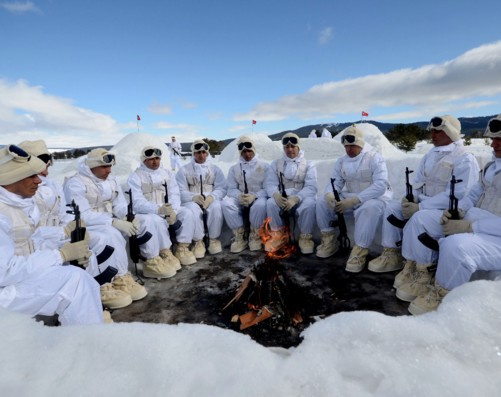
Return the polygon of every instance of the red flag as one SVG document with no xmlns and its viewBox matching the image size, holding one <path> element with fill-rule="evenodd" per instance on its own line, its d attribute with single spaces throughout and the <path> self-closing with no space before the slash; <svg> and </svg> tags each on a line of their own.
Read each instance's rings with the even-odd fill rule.
<svg viewBox="0 0 501 397">
<path fill-rule="evenodd" d="M 363 111 L 362 112 L 362 117 L 367 117 L 369 114 L 367 112 Z"/>
<path fill-rule="evenodd" d="M 137 120 L 140 121 L 141 119 L 139 115 L 137 115 Z"/>
<path fill-rule="evenodd" d="M 252 123 L 253 125 L 257 123 L 257 121 L 256 120 L 252 120 Z"/>
</svg>

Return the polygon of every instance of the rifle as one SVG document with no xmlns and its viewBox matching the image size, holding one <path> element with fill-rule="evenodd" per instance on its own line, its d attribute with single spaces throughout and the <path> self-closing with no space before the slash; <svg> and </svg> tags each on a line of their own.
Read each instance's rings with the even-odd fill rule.
<svg viewBox="0 0 501 397">
<path fill-rule="evenodd" d="M 177 149 L 171 147 L 171 149 L 174 153 L 174 154 L 179 156 L 180 157 L 184 159 L 185 158 L 181 153 L 177 151 Z"/>
<path fill-rule="evenodd" d="M 245 241 L 247 241 L 250 233 L 250 208 L 252 204 L 249 206 L 242 206 L 242 215 L 244 230 L 244 235 L 243 237 Z M 246 180 L 246 171 L 242 170 L 244 186 L 244 194 L 249 194 L 248 187 Z"/>
<path fill-rule="evenodd" d="M 345 222 L 344 214 L 336 211 L 337 219 L 330 222 L 330 227 L 339 227 L 339 235 L 337 239 L 342 250 L 349 250 L 351 246 L 351 242 L 348 236 L 347 231 L 346 220 Z M 334 183 L 336 178 L 331 178 L 330 180 L 334 195 L 335 201 L 341 201 L 339 194 L 335 187 Z"/>
<path fill-rule="evenodd" d="M 72 231 L 70 237 L 71 243 L 81 241 L 85 239 L 86 228 L 81 226 L 81 215 L 78 206 L 73 199 L 70 204 L 66 204 L 73 209 L 66 211 L 67 213 L 75 215 L 75 221 L 76 225 L 75 230 Z M 113 277 L 117 274 L 118 270 L 116 267 L 108 266 L 105 270 L 98 275 L 94 277 L 97 282 L 102 285 L 111 281 Z M 114 247 L 106 245 L 102 252 L 96 256 L 97 261 L 98 265 L 105 261 L 111 256 L 114 251 Z M 85 269 L 83 266 L 79 265 L 77 261 L 74 260 L 69 262 L 72 265 Z"/>
<path fill-rule="evenodd" d="M 296 208 L 295 206 L 289 210 L 280 209 L 279 214 L 283 221 L 285 226 L 288 230 L 289 234 L 289 242 L 294 243 L 295 241 L 294 236 L 294 232 L 291 228 L 290 219 L 291 216 L 294 216 Z M 281 171 L 279 174 L 279 189 L 283 198 L 288 198 L 283 180 L 284 175 Z"/>
<path fill-rule="evenodd" d="M 203 206 L 200 206 L 202 210 L 202 217 L 204 229 L 204 234 L 203 241 L 206 248 L 209 246 L 209 240 L 210 240 L 209 236 L 208 223 L 207 224 L 208 216 L 207 211 Z M 206 198 L 203 192 L 203 179 L 201 174 L 200 176 L 200 186 L 201 194 L 204 199 Z"/>
<path fill-rule="evenodd" d="M 409 181 L 409 174 L 415 171 L 409 169 L 407 166 L 405 172 L 406 176 L 406 194 L 405 198 L 410 202 L 414 202 L 414 198 L 412 190 L 412 186 Z M 404 227 L 408 220 L 402 220 L 396 217 L 395 215 L 391 214 L 391 215 L 387 217 L 387 221 L 394 226 L 402 229 Z M 398 242 L 397 245 L 399 245 Z"/>
<path fill-rule="evenodd" d="M 171 241 L 172 242 L 176 241 L 176 231 L 182 226 L 182 222 L 176 219 L 176 222 L 172 225 L 168 225 L 168 228 Z M 169 203 L 168 194 L 168 186 L 166 181 L 161 185 L 163 185 L 165 190 L 164 203 L 168 204 Z"/>
<path fill-rule="evenodd" d="M 461 178 L 457 181 L 454 175 L 452 175 L 451 182 L 449 200 L 449 205 L 448 210 L 451 215 L 451 220 L 458 220 L 460 219 L 459 215 L 458 204 L 459 199 L 455 195 L 455 184 L 462 182 Z M 439 246 L 438 241 L 434 239 L 425 232 L 418 236 L 418 240 L 424 245 L 428 248 L 435 251 L 439 251 Z"/>
<path fill-rule="evenodd" d="M 132 260 L 135 266 L 136 274 L 137 276 L 137 265 L 139 260 L 146 261 L 146 259 L 140 252 L 140 245 L 143 245 L 151 239 L 152 235 L 150 232 L 146 231 L 141 237 L 137 237 L 137 235 L 133 235 L 129 237 L 129 253 Z M 129 202 L 127 206 L 127 213 L 126 220 L 129 222 L 133 222 L 135 215 L 133 211 L 133 198 L 131 189 L 130 189 L 124 193 L 129 195 Z"/>
</svg>

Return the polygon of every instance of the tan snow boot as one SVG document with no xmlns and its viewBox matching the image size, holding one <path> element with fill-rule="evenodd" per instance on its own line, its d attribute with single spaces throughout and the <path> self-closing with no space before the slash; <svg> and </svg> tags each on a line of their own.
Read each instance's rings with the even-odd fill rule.
<svg viewBox="0 0 501 397">
<path fill-rule="evenodd" d="M 335 232 L 331 231 L 329 232 L 321 232 L 321 243 L 317 247 L 316 256 L 320 258 L 327 258 L 333 255 L 338 251 L 338 247 Z"/>
<path fill-rule="evenodd" d="M 416 262 L 411 260 L 407 260 L 404 265 L 404 266 L 403 270 L 396 275 L 395 278 L 393 286 L 395 289 L 402 285 L 411 281 L 414 273 L 416 269 Z"/>
<path fill-rule="evenodd" d="M 129 272 L 121 276 L 115 276 L 112 281 L 113 287 L 115 289 L 123 291 L 127 293 L 131 296 L 132 300 L 135 301 L 142 299 L 147 295 L 147 290 L 141 285 L 136 282 L 133 278 L 130 272 Z"/>
<path fill-rule="evenodd" d="M 175 255 L 178 260 L 180 261 L 181 265 L 185 266 L 193 264 L 197 261 L 195 256 L 194 253 L 189 250 L 189 244 L 187 243 L 178 243 Z"/>
<path fill-rule="evenodd" d="M 357 245 L 355 245 L 352 249 L 348 260 L 346 264 L 345 270 L 349 272 L 357 273 L 362 271 L 364 269 L 367 255 L 369 251 L 368 248 L 363 248 Z"/>
<path fill-rule="evenodd" d="M 196 259 L 201 259 L 205 257 L 206 251 L 206 249 L 203 240 L 197 240 L 199 241 L 195 241 L 192 251 Z"/>
<path fill-rule="evenodd" d="M 143 276 L 147 278 L 155 278 L 160 279 L 165 278 L 169 278 L 173 277 L 176 273 L 176 271 L 174 267 L 168 264 L 159 256 L 146 260 L 143 266 Z"/>
<path fill-rule="evenodd" d="M 105 324 L 109 324 L 114 323 L 113 318 L 112 320 L 111 314 L 107 309 L 103 310 L 103 319 Z"/>
<path fill-rule="evenodd" d="M 208 252 L 212 255 L 222 252 L 222 248 L 220 240 L 216 239 L 210 239 L 209 243 Z"/>
<path fill-rule="evenodd" d="M 433 265 L 429 264 L 426 264 L 424 265 L 416 265 L 416 269 L 412 276 L 412 280 L 399 286 L 396 291 L 396 295 L 398 299 L 408 302 L 410 302 L 417 298 L 418 296 L 427 294 L 432 282 L 433 278 L 433 273 L 429 271 L 429 267 Z"/>
<path fill-rule="evenodd" d="M 262 248 L 262 241 L 261 237 L 259 233 L 259 229 L 257 229 L 251 226 L 251 229 L 249 237 L 249 250 L 252 251 L 260 251 Z"/>
<path fill-rule="evenodd" d="M 411 302 L 408 308 L 409 312 L 414 315 L 418 315 L 435 310 L 439 305 L 444 297 L 449 291 L 439 285 L 436 283 L 432 287 L 428 289 L 428 292 L 424 295 L 419 296 Z"/>
<path fill-rule="evenodd" d="M 312 239 L 312 234 L 300 234 L 299 238 L 298 245 L 302 254 L 310 254 L 314 252 L 314 243 Z"/>
<path fill-rule="evenodd" d="M 239 227 L 239 228 L 233 230 L 234 238 L 232 244 L 231 242 L 230 251 L 232 253 L 239 253 L 243 251 L 247 248 L 248 244 L 247 243 L 244 239 L 244 233 L 245 231 L 243 227 Z"/>
<path fill-rule="evenodd" d="M 399 270 L 403 268 L 403 258 L 398 248 L 388 248 L 384 247 L 382 252 L 380 256 L 370 261 L 368 265 L 368 269 L 373 272 L 381 273 L 394 271 Z"/>
<path fill-rule="evenodd" d="M 162 249 L 159 254 L 162 259 L 168 264 L 166 265 L 173 267 L 176 271 L 181 269 L 181 264 L 178 258 L 174 256 L 171 250 L 169 249 Z"/>
<path fill-rule="evenodd" d="M 121 290 L 115 289 L 112 283 L 105 283 L 100 288 L 102 305 L 107 308 L 113 309 L 117 309 L 129 306 L 133 302 L 130 294 Z"/>
</svg>

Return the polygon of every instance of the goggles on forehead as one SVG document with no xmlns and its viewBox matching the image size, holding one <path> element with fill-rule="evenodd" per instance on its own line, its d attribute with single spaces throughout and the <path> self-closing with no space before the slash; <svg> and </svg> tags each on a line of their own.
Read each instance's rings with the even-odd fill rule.
<svg viewBox="0 0 501 397">
<path fill-rule="evenodd" d="M 44 153 L 37 156 L 37 157 L 49 166 L 51 166 L 53 163 L 53 158 L 51 154 Z"/>
<path fill-rule="evenodd" d="M 9 157 L 8 156 L 3 159 L 3 161 L 0 161 L 0 165 L 6 163 L 11 160 L 13 160 L 19 162 L 28 162 L 32 156 L 23 149 L 15 145 L 8 145 L 7 150 Z"/>
<path fill-rule="evenodd" d="M 486 133 L 497 133 L 501 132 L 501 120 L 497 119 L 491 119 L 488 124 Z"/>
<path fill-rule="evenodd" d="M 447 123 L 447 121 L 440 117 L 433 117 L 430 121 L 427 127 L 427 130 L 435 129 L 439 129 L 439 127 L 445 126 Z"/>
<path fill-rule="evenodd" d="M 160 149 L 156 148 L 151 148 L 153 149 L 148 149 L 143 152 L 144 156 L 147 158 L 157 157 L 161 157 L 162 156 L 162 152 Z"/>
<path fill-rule="evenodd" d="M 295 137 L 284 137 L 282 140 L 282 145 L 285 146 L 289 144 L 291 144 L 295 146 L 298 145 L 298 139 Z"/>
<path fill-rule="evenodd" d="M 344 144 L 346 143 L 351 144 L 355 143 L 356 139 L 356 136 L 352 135 L 343 135 L 341 138 L 341 143 Z"/>
<path fill-rule="evenodd" d="M 207 144 L 205 143 L 197 143 L 195 144 L 194 145 L 194 151 L 208 151 L 209 148 Z"/>
<path fill-rule="evenodd" d="M 103 155 L 102 160 L 105 164 L 108 164 L 115 163 L 115 155 L 111 154 L 105 154 L 107 155 Z"/>
<path fill-rule="evenodd" d="M 252 149 L 253 147 L 253 146 L 252 142 L 242 142 L 238 144 L 238 150 L 241 151 L 245 149 Z"/>
</svg>

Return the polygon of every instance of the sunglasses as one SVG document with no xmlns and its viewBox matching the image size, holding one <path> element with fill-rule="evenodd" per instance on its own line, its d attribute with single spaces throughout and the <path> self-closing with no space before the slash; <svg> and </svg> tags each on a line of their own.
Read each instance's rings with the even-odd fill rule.
<svg viewBox="0 0 501 397">
<path fill-rule="evenodd" d="M 501 131 L 501 120 L 497 119 L 493 119 L 489 121 L 488 126 L 488 132 L 495 133 L 497 133 Z"/>
<path fill-rule="evenodd" d="M 341 143 L 344 144 L 345 144 L 345 142 L 349 144 L 353 144 L 356 140 L 356 136 L 352 135 L 343 135 L 341 138 Z"/>
<path fill-rule="evenodd" d="M 37 156 L 37 157 L 49 166 L 53 164 L 53 159 L 51 154 L 44 154 L 46 153 Z"/>
<path fill-rule="evenodd" d="M 286 137 L 282 139 L 282 145 L 285 146 L 289 144 L 291 144 L 295 146 L 298 145 L 298 139 L 295 137 Z"/>
<path fill-rule="evenodd" d="M 162 151 L 159 149 L 156 148 L 152 149 L 148 149 L 143 152 L 144 156 L 148 158 L 155 157 L 161 157 L 162 155 Z"/>
<path fill-rule="evenodd" d="M 251 142 L 242 142 L 238 144 L 238 150 L 241 151 L 245 148 L 246 149 L 252 149 L 253 145 Z"/>
<path fill-rule="evenodd" d="M 194 144 L 194 150 L 197 151 L 208 151 L 209 148 L 207 144 L 205 143 L 198 143 Z"/>
</svg>

